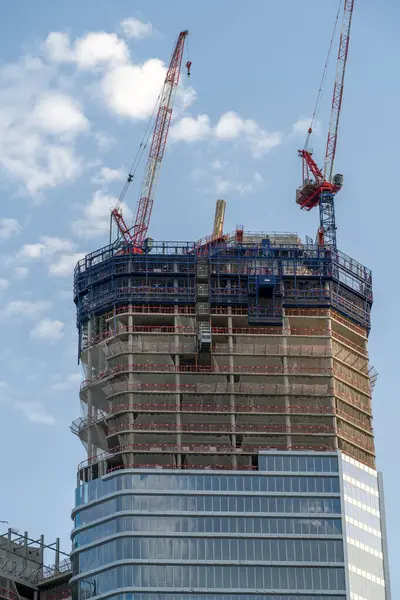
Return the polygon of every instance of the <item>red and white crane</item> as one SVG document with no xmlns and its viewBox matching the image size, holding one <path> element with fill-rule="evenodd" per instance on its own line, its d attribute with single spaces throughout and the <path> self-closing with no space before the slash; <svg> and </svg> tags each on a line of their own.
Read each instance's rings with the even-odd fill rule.
<svg viewBox="0 0 400 600">
<path fill-rule="evenodd" d="M 140 198 L 137 207 L 135 221 L 133 227 L 128 227 L 123 217 L 120 209 L 123 196 L 133 176 L 130 172 L 124 190 L 116 207 L 112 210 L 111 214 L 124 241 L 131 245 L 134 252 L 140 252 L 144 245 L 149 226 L 161 164 L 165 149 L 170 125 L 174 101 L 179 80 L 185 41 L 188 34 L 187 30 L 180 32 L 173 52 L 160 96 L 160 101 L 152 138 L 149 155 L 141 186 Z M 187 61 L 186 65 L 188 77 L 190 75 L 191 61 Z"/>
<path fill-rule="evenodd" d="M 323 171 L 319 168 L 312 156 L 312 150 L 307 150 L 307 144 L 305 149 L 298 151 L 303 161 L 303 180 L 302 185 L 296 192 L 296 201 L 302 209 L 309 210 L 318 205 L 320 209 L 320 226 L 318 232 L 318 244 L 336 247 L 336 232 L 334 198 L 343 185 L 343 176 L 339 174 L 333 175 L 334 163 L 337 145 L 338 133 L 344 86 L 345 75 L 348 53 L 354 4 L 354 0 L 344 0 L 344 9 L 342 26 L 340 38 L 335 82 L 334 86 L 330 122 Z M 307 142 L 312 132 L 311 127 L 308 132 Z"/>
</svg>

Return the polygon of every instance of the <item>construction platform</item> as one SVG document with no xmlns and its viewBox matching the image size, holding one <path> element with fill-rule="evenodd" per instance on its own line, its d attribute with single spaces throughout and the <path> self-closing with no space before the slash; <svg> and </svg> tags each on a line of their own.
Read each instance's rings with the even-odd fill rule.
<svg viewBox="0 0 400 600">
<path fill-rule="evenodd" d="M 150 241 L 141 254 L 119 241 L 86 256 L 75 268 L 74 289 L 79 337 L 79 356 L 86 375 L 80 391 L 82 415 L 71 427 L 88 449 L 88 458 L 78 467 L 78 484 L 124 468 L 258 469 L 258 452 L 264 449 L 309 450 L 340 450 L 369 466 L 374 466 L 374 446 L 371 411 L 371 395 L 374 379 L 370 377 L 367 346 L 372 300 L 372 272 L 338 250 L 303 242 L 294 234 L 246 233 L 240 230 L 218 242 L 205 239 L 200 243 Z"/>
</svg>

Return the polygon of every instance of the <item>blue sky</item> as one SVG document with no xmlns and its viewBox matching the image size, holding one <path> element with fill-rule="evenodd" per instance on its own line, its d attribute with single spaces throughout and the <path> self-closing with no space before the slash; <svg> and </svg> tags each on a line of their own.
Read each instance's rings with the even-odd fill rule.
<svg viewBox="0 0 400 600">
<path fill-rule="evenodd" d="M 170 138 L 163 165 L 150 230 L 152 238 L 196 240 L 211 231 L 215 199 L 227 199 L 226 232 L 242 222 L 247 230 L 293 231 L 315 237 L 318 214 L 301 212 L 293 200 L 302 173 L 297 151 L 304 142 L 304 124 L 311 115 L 337 8 L 338 0 L 309 0 L 188 2 L 87 0 L 63 2 L 11 2 L 0 24 L 0 280 L 2 345 L 0 349 L 0 403 L 2 411 L 3 490 L 0 519 L 32 535 L 61 536 L 67 549 L 76 465 L 85 453 L 69 430 L 69 423 L 79 415 L 78 386 L 82 376 L 76 362 L 75 314 L 72 299 L 72 268 L 81 254 L 107 244 L 107 216 L 139 145 L 163 77 L 165 65 L 180 29 L 191 31 L 186 57 L 193 62 L 190 82 L 183 73 Z M 391 564 L 395 566 L 400 558 L 400 524 L 396 520 L 397 498 L 400 492 L 395 441 L 400 418 L 397 393 L 399 321 L 397 299 L 400 293 L 396 265 L 399 213 L 395 180 L 398 168 L 398 72 L 400 5 L 393 0 L 356 2 L 336 167 L 345 177 L 345 185 L 337 200 L 338 246 L 373 270 L 375 298 L 370 346 L 371 360 L 379 372 L 374 405 L 378 466 L 385 474 Z M 319 115 L 320 131 L 312 141 L 316 157 L 322 162 L 334 72 L 333 60 Z M 134 210 L 139 191 L 140 175 L 127 194 L 125 215 Z M 400 595 L 400 575 L 392 569 L 393 597 Z"/>
</svg>

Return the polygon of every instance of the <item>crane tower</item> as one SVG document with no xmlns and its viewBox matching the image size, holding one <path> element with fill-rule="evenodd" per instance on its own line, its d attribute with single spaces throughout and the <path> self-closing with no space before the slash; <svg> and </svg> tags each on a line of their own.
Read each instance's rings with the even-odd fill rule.
<svg viewBox="0 0 400 600">
<path fill-rule="evenodd" d="M 303 178 L 302 185 L 296 190 L 296 201 L 302 209 L 309 210 L 318 205 L 320 210 L 320 224 L 318 232 L 318 240 L 319 244 L 336 248 L 336 230 L 334 200 L 335 195 L 341 188 L 343 184 L 343 175 L 333 173 L 336 152 L 339 126 L 343 95 L 345 75 L 347 61 L 354 4 L 354 0 L 345 0 L 342 27 L 340 38 L 335 81 L 333 93 L 330 122 L 323 171 L 319 168 L 312 156 L 312 150 L 306 148 L 298 152 L 303 161 Z M 310 127 L 308 135 L 313 131 Z"/>
</svg>

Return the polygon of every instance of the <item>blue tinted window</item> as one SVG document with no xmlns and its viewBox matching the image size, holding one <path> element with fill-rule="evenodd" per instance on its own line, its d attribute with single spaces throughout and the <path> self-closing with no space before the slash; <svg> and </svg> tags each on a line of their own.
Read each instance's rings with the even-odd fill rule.
<svg viewBox="0 0 400 600">
<path fill-rule="evenodd" d="M 153 564 L 150 569 L 146 566 L 132 564 L 124 566 L 120 566 L 91 576 L 90 586 L 86 580 L 81 582 L 81 593 L 88 594 L 88 590 L 95 589 L 93 594 L 103 594 L 116 588 L 125 587 L 164 587 L 172 589 L 187 587 L 187 581 L 194 591 L 198 588 L 221 588 L 247 591 L 261 589 L 266 591 L 271 590 L 287 589 L 289 583 L 293 591 L 307 590 L 336 591 L 344 591 L 344 569 L 340 567 L 322 567 L 315 569 L 308 567 L 288 567 L 284 570 L 279 567 L 236 566 L 234 567 L 209 565 L 196 567 L 183 565 L 159 565 Z"/>
<path fill-rule="evenodd" d="M 308 562 L 339 563 L 343 562 L 343 551 L 342 542 L 338 540 L 253 539 L 227 538 L 190 538 L 168 537 L 126 537 L 115 539 L 93 547 L 87 550 L 79 552 L 78 556 L 79 571 L 85 571 L 120 560 L 138 559 L 149 560 L 153 559 L 183 561 L 198 561 L 205 560 L 214 562 L 218 560 L 268 562 L 274 561 L 279 562 L 293 561 L 300 562 Z"/>
<path fill-rule="evenodd" d="M 111 596 L 108 596 L 109 600 L 258 600 L 256 599 L 265 600 L 346 600 L 344 595 L 322 595 L 317 594 L 307 595 L 302 595 L 301 599 L 297 594 L 293 595 L 281 594 L 276 595 L 264 594 L 260 595 L 236 594 L 232 595 L 222 594 L 212 594 L 208 593 L 204 594 L 180 594 L 175 592 L 170 594 L 164 593 L 140 593 L 136 594 L 129 593 Z M 259 578 L 257 588 L 262 588 L 263 582 Z M 189 581 L 185 584 L 185 580 L 182 581 L 185 587 L 189 587 Z M 228 582 L 222 587 L 227 588 Z M 222 576 L 227 572 L 224 570 Z M 261 574 L 257 572 L 257 577 Z M 289 585 L 288 587 L 294 587 Z"/>
<path fill-rule="evenodd" d="M 222 512 L 241 513 L 245 512 L 256 513 L 260 512 L 271 513 L 340 513 L 340 498 L 308 497 L 287 498 L 276 496 L 237 496 L 229 495 L 223 499 L 219 496 L 165 495 L 157 495 L 131 494 L 129 495 L 121 495 L 78 512 L 75 517 L 75 525 L 79 526 L 94 521 L 121 511 L 133 511 L 139 513 L 143 511 L 158 512 Z M 309 481 L 305 478 L 303 485 L 305 494 Z"/>
<path fill-rule="evenodd" d="M 170 517 L 166 516 L 152 517 L 143 515 L 137 516 L 115 517 L 109 520 L 76 533 L 72 536 L 74 547 L 79 547 L 116 534 L 116 533 L 131 532 L 153 533 L 162 530 L 186 533 L 228 533 L 232 534 L 244 532 L 258 534 L 314 535 L 341 535 L 342 531 L 341 520 L 332 518 L 307 518 L 303 517 L 295 518 L 255 517 L 220 517 L 216 516 L 210 517 Z"/>
<path fill-rule="evenodd" d="M 314 456 L 300 455 L 294 456 L 261 454 L 259 460 L 261 470 L 272 472 L 282 471 L 287 472 L 330 473 L 338 473 L 338 458 L 335 456 Z"/>
<path fill-rule="evenodd" d="M 154 473 L 131 474 L 123 475 L 119 473 L 106 479 L 99 479 L 82 485 L 76 491 L 76 507 L 118 491 L 132 489 L 164 490 L 223 491 L 240 491 L 244 490 L 253 491 L 259 491 L 261 483 L 266 476 L 251 474 L 219 474 L 195 475 L 186 473 L 165 475 Z M 271 472 L 277 472 L 338 473 L 338 458 L 331 456 L 298 456 L 260 455 L 260 469 Z M 359 469 L 353 473 L 356 470 L 346 463 L 345 468 L 354 476 L 362 481 L 368 477 L 368 483 L 376 487 L 376 479 Z"/>
</svg>

